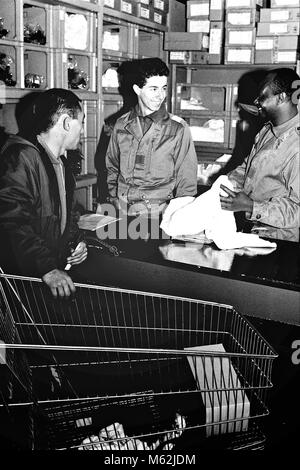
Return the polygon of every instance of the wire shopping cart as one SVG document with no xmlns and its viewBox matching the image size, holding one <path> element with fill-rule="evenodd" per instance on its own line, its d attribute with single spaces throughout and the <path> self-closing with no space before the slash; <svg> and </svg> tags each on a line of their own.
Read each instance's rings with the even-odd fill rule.
<svg viewBox="0 0 300 470">
<path fill-rule="evenodd" d="M 5 409 L 7 413 L 27 407 L 33 422 L 31 447 L 35 449 L 130 450 L 141 449 L 145 450 L 204 448 L 262 448 L 265 439 L 260 429 L 260 422 L 269 412 L 267 406 L 273 362 L 276 354 L 260 334 L 231 306 L 191 299 L 99 286 L 76 284 L 76 295 L 69 299 L 54 299 L 49 290 L 39 279 L 0 274 L 1 309 L 0 338 L 0 371 L 4 366 L 10 370 L 6 387 L 2 385 L 0 413 Z"/>
</svg>

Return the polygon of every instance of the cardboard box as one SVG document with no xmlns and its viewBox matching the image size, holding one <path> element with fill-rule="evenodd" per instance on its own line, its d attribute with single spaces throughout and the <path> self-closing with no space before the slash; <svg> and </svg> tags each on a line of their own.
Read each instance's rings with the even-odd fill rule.
<svg viewBox="0 0 300 470">
<path fill-rule="evenodd" d="M 210 26 L 210 22 L 207 18 L 207 20 L 197 19 L 188 19 L 187 22 L 187 29 L 189 33 L 197 33 L 195 32 L 209 33 Z"/>
<path fill-rule="evenodd" d="M 255 50 L 255 64 L 270 64 L 283 63 L 291 63 L 295 64 L 299 57 L 299 53 L 295 50 L 280 50 Z"/>
<path fill-rule="evenodd" d="M 282 7 L 299 7 L 299 0 L 271 0 L 271 8 Z"/>
<path fill-rule="evenodd" d="M 245 431 L 248 429 L 248 419 L 250 415 L 250 403 L 244 390 L 228 357 L 206 356 L 188 356 L 188 361 L 193 374 L 200 390 L 203 402 L 206 409 L 206 437 L 226 433 Z M 222 344 L 216 344 L 196 347 L 185 348 L 185 350 L 201 352 L 213 351 L 218 352 L 226 352 Z M 223 424 L 213 425 L 217 422 L 221 422 Z M 230 420 L 236 420 L 238 421 L 227 422 Z"/>
<path fill-rule="evenodd" d="M 259 11 L 255 9 L 236 9 L 232 10 L 226 10 L 226 28 L 235 27 L 239 26 L 240 27 L 250 27 L 250 26 L 254 27 L 259 20 Z"/>
<path fill-rule="evenodd" d="M 222 63 L 223 50 L 224 36 L 224 22 L 211 22 L 210 28 L 209 47 L 209 63 L 214 64 L 218 64 Z"/>
<path fill-rule="evenodd" d="M 253 64 L 254 62 L 254 46 L 243 47 L 235 46 L 225 46 L 225 50 L 224 63 L 227 64 Z"/>
<path fill-rule="evenodd" d="M 270 36 L 258 37 L 256 38 L 255 47 L 256 50 L 271 50 L 275 49 L 282 50 L 297 50 L 300 42 L 300 36 L 293 36 L 287 35 L 285 36 Z"/>
<path fill-rule="evenodd" d="M 251 46 L 255 44 L 256 30 L 256 28 L 235 29 L 231 28 L 233 29 L 227 29 L 226 31 L 225 44 L 228 45 L 249 45 Z"/>
<path fill-rule="evenodd" d="M 225 0 L 211 0 L 210 3 L 210 8 L 209 19 L 212 21 L 224 21 L 225 11 Z"/>
<path fill-rule="evenodd" d="M 295 21 L 299 21 L 300 15 L 300 8 L 276 8 L 272 9 L 268 8 L 263 8 L 260 12 L 260 21 L 263 22 L 276 22 Z"/>
<path fill-rule="evenodd" d="M 132 15 L 136 15 L 136 2 L 135 2 L 132 0 L 120 0 L 120 10 L 122 13 L 126 13 Z"/>
<path fill-rule="evenodd" d="M 189 65 L 194 64 L 196 65 L 201 64 L 208 64 L 209 62 L 209 56 L 208 52 L 194 51 L 171 51 L 170 54 L 170 63 L 189 64 Z"/>
<path fill-rule="evenodd" d="M 164 50 L 178 51 L 176 50 L 183 51 L 191 50 L 194 51 L 204 51 L 208 50 L 208 34 L 200 33 L 173 32 L 166 32 L 164 39 Z"/>
<path fill-rule="evenodd" d="M 250 9 L 258 7 L 262 7 L 266 1 L 264 0 L 226 0 L 226 10 L 231 9 L 237 9 L 248 8 Z"/>
<path fill-rule="evenodd" d="M 267 23 L 263 22 L 258 23 L 257 28 L 257 36 L 262 36 L 277 35 L 275 36 L 284 35 L 300 35 L 300 24 L 297 20 L 297 22 L 283 22 L 281 23 L 277 22 Z"/>
<path fill-rule="evenodd" d="M 210 4 L 209 0 L 191 0 L 187 2 L 187 18 L 202 17 L 206 17 L 208 20 L 209 16 L 210 8 Z"/>
</svg>

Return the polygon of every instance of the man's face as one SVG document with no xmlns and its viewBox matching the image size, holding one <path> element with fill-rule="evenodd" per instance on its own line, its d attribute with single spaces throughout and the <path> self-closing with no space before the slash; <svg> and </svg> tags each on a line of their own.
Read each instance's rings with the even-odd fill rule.
<svg viewBox="0 0 300 470">
<path fill-rule="evenodd" d="M 261 89 L 258 97 L 254 101 L 255 106 L 258 108 L 259 115 L 265 120 L 270 120 L 271 122 L 278 112 L 278 94 L 274 94 L 269 85 L 266 85 Z"/>
<path fill-rule="evenodd" d="M 146 84 L 141 88 L 134 84 L 134 90 L 138 97 L 139 105 L 144 116 L 152 113 L 158 110 L 166 97 L 167 91 L 167 76 L 153 76 L 146 79 Z"/>
<path fill-rule="evenodd" d="M 66 136 L 65 146 L 66 150 L 73 150 L 78 148 L 78 146 L 80 139 L 83 127 L 84 119 L 84 114 L 81 110 L 78 114 L 77 118 L 70 118 L 68 132 Z"/>
</svg>

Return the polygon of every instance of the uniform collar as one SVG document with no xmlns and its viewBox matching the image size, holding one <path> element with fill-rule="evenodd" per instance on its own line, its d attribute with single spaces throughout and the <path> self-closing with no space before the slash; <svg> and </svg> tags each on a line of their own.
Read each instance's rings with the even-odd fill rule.
<svg viewBox="0 0 300 470">
<path fill-rule="evenodd" d="M 275 126 L 269 121 L 266 125 L 267 125 L 271 128 L 270 129 L 276 138 L 278 138 L 284 133 L 288 130 L 293 128 L 295 127 L 299 127 L 299 113 L 297 113 L 294 117 L 283 123 L 281 125 Z"/>
<path fill-rule="evenodd" d="M 143 116 L 139 106 L 138 104 L 135 106 L 134 111 L 135 115 L 139 117 L 152 119 L 151 120 L 155 123 L 161 121 L 166 115 L 167 114 L 165 102 L 163 102 L 159 109 L 150 114 L 146 116 Z"/>
</svg>

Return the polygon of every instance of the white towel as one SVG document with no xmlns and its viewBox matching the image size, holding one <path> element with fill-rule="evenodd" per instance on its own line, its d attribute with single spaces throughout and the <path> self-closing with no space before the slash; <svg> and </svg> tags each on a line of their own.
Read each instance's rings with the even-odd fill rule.
<svg viewBox="0 0 300 470">
<path fill-rule="evenodd" d="M 160 226 L 167 235 L 174 237 L 180 235 L 191 235 L 198 234 L 203 231 L 208 239 L 212 239 L 220 249 L 230 249 L 239 248 L 247 246 L 256 247 L 277 247 L 276 243 L 267 241 L 254 234 L 246 234 L 236 231 L 236 223 L 233 211 L 226 211 L 221 208 L 220 197 L 220 193 L 225 194 L 220 188 L 221 183 L 233 191 L 233 187 L 227 176 L 221 175 L 209 190 L 196 198 L 190 197 L 186 197 L 176 198 L 171 201 L 165 212 Z"/>
</svg>

